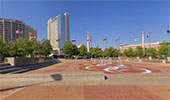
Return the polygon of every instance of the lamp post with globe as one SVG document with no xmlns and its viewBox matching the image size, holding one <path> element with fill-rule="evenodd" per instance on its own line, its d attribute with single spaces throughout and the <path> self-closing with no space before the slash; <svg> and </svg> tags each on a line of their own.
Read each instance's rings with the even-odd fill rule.
<svg viewBox="0 0 170 100">
<path fill-rule="evenodd" d="M 170 61 L 170 53 L 169 42 L 170 44 L 169 37 L 170 36 L 169 32 L 170 34 L 169 25 L 167 30 L 168 36 L 168 61 Z"/>
</svg>

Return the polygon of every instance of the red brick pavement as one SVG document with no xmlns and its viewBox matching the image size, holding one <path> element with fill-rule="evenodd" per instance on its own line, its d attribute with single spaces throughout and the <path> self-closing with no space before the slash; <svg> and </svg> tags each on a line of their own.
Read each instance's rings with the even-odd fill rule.
<svg viewBox="0 0 170 100">
<path fill-rule="evenodd" d="M 28 72 L 25 73 L 27 74 L 34 73 L 38 74 L 36 73 L 53 73 L 62 72 L 66 70 L 68 68 L 69 68 L 72 63 L 68 62 L 64 62 L 64 63 L 55 64 L 47 67 L 35 70 Z"/>
<path fill-rule="evenodd" d="M 15 93 L 4 99 L 2 100 L 169 100 L 169 85 L 105 85 L 81 86 L 57 86 L 53 85 L 55 86 L 37 86 L 27 87 Z"/>
<path fill-rule="evenodd" d="M 71 62 L 64 62 L 57 64 L 52 65 L 47 67 L 32 71 L 26 73 L 29 73 L 27 74 L 32 73 L 51 73 L 66 72 L 77 72 L 86 71 L 88 70 L 83 70 L 81 69 L 86 66 L 84 64 L 92 65 L 96 65 L 94 63 L 96 62 L 89 62 L 91 61 L 83 62 L 77 61 L 73 61 Z M 170 65 L 159 64 L 147 63 L 130 62 L 123 62 L 124 65 L 130 67 L 136 68 L 136 67 L 149 69 L 153 71 L 154 72 L 158 72 L 156 73 L 163 72 L 170 72 Z M 119 63 L 115 62 L 117 63 L 110 64 L 113 66 L 113 65 L 115 66 Z M 97 70 L 100 71 L 102 70 Z M 98 61 L 97 63 L 99 63 Z"/>
<path fill-rule="evenodd" d="M 134 85 L 112 85 L 110 86 L 85 86 L 84 89 L 84 96 L 85 100 L 164 100 L 164 99 L 157 95 L 153 94 L 153 93 L 143 89 L 138 86 Z"/>
</svg>

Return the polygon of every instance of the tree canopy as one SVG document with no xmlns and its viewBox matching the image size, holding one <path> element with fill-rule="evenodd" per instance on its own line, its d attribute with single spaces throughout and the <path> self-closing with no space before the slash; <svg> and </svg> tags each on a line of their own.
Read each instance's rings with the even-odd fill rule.
<svg viewBox="0 0 170 100">
<path fill-rule="evenodd" d="M 81 45 L 79 49 L 77 50 L 79 50 L 79 54 L 80 56 L 84 56 L 87 55 L 87 47 L 85 45 Z"/>
<path fill-rule="evenodd" d="M 14 42 L 15 41 L 10 41 L 8 44 L 8 46 L 5 45 L 5 42 L 4 44 L 2 38 L 0 38 L 0 55 L 3 57 L 16 57 L 16 56 L 20 57 L 23 56 L 21 57 L 30 56 L 48 56 L 50 53 L 52 49 L 51 45 L 50 44 L 49 40 L 46 40 L 44 39 L 40 41 L 32 40 L 28 40 L 24 38 L 19 38 Z"/>
<path fill-rule="evenodd" d="M 135 52 L 134 51 L 130 46 L 127 51 L 126 49 L 124 52 L 124 55 L 128 57 L 134 57 L 135 56 Z"/>
<path fill-rule="evenodd" d="M 168 56 L 168 44 L 165 40 L 163 43 L 162 42 L 159 48 L 159 56 L 162 58 L 164 58 Z"/>
<path fill-rule="evenodd" d="M 3 43 L 3 39 L 0 35 L 0 57 L 4 57 L 8 55 L 7 48 L 4 42 Z"/>
<path fill-rule="evenodd" d="M 135 53 L 137 54 L 135 55 L 141 58 L 143 55 L 143 48 L 140 46 L 139 45 L 136 49 Z"/>
<path fill-rule="evenodd" d="M 118 50 L 113 48 L 114 47 L 110 47 L 105 49 L 104 48 L 103 55 L 103 56 L 108 57 L 118 57 L 119 55 L 119 51 Z"/>
<path fill-rule="evenodd" d="M 102 49 L 101 50 L 98 46 L 95 48 L 90 48 L 90 54 L 91 56 L 96 58 L 97 57 L 101 57 L 103 52 Z"/>
<path fill-rule="evenodd" d="M 66 41 L 66 42 L 63 48 L 62 47 L 62 52 L 66 55 L 72 56 L 73 55 L 78 55 L 79 53 L 79 51 L 76 45 L 72 44 L 70 41 Z"/>
</svg>

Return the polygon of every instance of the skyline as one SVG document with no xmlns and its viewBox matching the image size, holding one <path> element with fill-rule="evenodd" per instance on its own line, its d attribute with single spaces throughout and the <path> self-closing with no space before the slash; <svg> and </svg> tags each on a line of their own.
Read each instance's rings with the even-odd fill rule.
<svg viewBox="0 0 170 100">
<path fill-rule="evenodd" d="M 118 46 L 116 40 L 120 35 L 120 44 L 137 44 L 134 40 L 138 35 L 139 39 L 139 43 L 141 43 L 141 32 L 144 31 L 145 33 L 145 43 L 148 43 L 150 41 L 146 37 L 147 33 L 151 31 L 151 38 L 152 43 L 154 42 L 167 40 L 167 27 L 169 24 L 169 7 L 168 0 L 162 0 L 152 1 L 154 0 L 146 1 L 139 1 L 141 0 L 135 1 L 131 0 L 125 1 L 71 1 L 28 1 L 12 0 L 14 1 L 6 0 L 1 0 L 0 11 L 0 17 L 5 18 L 16 20 L 20 20 L 33 27 L 38 31 L 38 40 L 45 38 L 47 39 L 47 23 L 48 19 L 52 18 L 58 15 L 58 14 L 67 12 L 70 16 L 70 40 L 76 39 L 77 45 L 82 44 L 86 44 L 87 40 L 86 33 L 90 31 L 90 37 L 92 37 L 92 46 L 94 47 L 98 46 L 105 49 L 105 44 L 102 40 L 107 36 L 107 47 L 114 46 L 112 47 L 117 48 Z"/>
</svg>

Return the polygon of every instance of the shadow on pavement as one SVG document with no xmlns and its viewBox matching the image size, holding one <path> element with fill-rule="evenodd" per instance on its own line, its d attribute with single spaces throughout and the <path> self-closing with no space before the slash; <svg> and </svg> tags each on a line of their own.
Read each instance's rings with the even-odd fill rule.
<svg viewBox="0 0 170 100">
<path fill-rule="evenodd" d="M 62 75 L 60 74 L 55 74 L 51 75 L 52 77 L 55 81 L 61 81 L 62 79 Z"/>
</svg>

